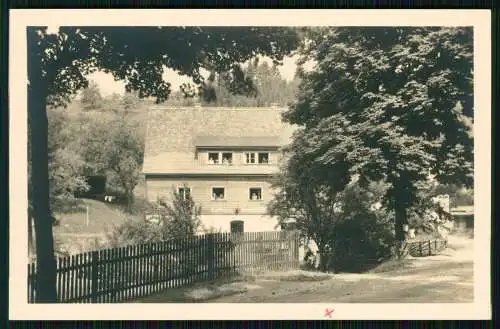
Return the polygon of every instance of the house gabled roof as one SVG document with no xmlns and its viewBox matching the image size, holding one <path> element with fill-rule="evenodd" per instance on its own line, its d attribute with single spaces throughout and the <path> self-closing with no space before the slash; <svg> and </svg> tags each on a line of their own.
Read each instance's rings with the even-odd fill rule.
<svg viewBox="0 0 500 329">
<path fill-rule="evenodd" d="M 276 170 L 276 166 L 268 165 L 259 165 L 258 168 L 251 166 L 204 166 L 195 158 L 197 149 L 207 147 L 247 148 L 252 146 L 258 147 L 280 147 L 289 143 L 295 127 L 281 121 L 281 114 L 287 109 L 279 108 L 269 108 L 173 107 L 168 108 L 156 107 L 149 110 L 145 146 L 143 173 L 148 174 L 273 174 Z"/>
<path fill-rule="evenodd" d="M 253 137 L 241 136 L 198 136 L 195 140 L 195 146 L 198 148 L 227 147 L 245 148 L 260 147 L 278 148 L 282 146 L 280 136 L 257 136 Z"/>
</svg>

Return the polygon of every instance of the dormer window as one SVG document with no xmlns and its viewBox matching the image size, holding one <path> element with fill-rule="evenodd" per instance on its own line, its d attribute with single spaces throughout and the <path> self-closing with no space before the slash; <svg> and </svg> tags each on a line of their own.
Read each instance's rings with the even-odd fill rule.
<svg viewBox="0 0 500 329">
<path fill-rule="evenodd" d="M 222 153 L 222 164 L 226 164 L 228 165 L 232 164 L 233 159 L 232 154 L 233 153 L 225 152 L 227 153 Z"/>
<path fill-rule="evenodd" d="M 208 163 L 211 164 L 219 164 L 219 153 L 208 153 Z"/>
<path fill-rule="evenodd" d="M 251 164 L 255 163 L 256 157 L 255 158 L 255 153 L 246 153 L 246 162 L 247 164 Z"/>
<path fill-rule="evenodd" d="M 269 162 L 269 152 L 248 152 L 245 154 L 246 158 L 246 163 L 249 164 L 256 164 L 254 163 L 263 164 L 268 164 Z"/>
<path fill-rule="evenodd" d="M 260 152 L 262 153 L 258 153 L 258 163 L 261 164 L 268 164 L 269 162 L 269 153 L 267 152 Z"/>
<path fill-rule="evenodd" d="M 209 152 L 208 155 L 208 163 L 211 164 L 216 164 L 231 165 L 233 162 L 233 154 L 230 152 Z"/>
</svg>

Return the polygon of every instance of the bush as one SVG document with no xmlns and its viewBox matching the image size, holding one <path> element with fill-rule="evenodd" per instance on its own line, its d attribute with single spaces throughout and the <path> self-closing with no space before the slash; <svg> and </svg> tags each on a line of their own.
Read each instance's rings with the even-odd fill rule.
<svg viewBox="0 0 500 329">
<path fill-rule="evenodd" d="M 333 264 L 336 271 L 349 272 L 360 272 L 365 271 L 393 257 L 394 235 L 392 225 L 385 214 L 380 214 L 358 213 L 348 220 L 340 222 L 335 233 L 335 245 L 333 257 Z"/>
<path fill-rule="evenodd" d="M 152 223 L 144 219 L 135 219 L 129 218 L 123 223 L 117 226 L 107 234 L 107 244 L 112 248 L 148 243 L 159 242 L 163 240 L 162 233 L 158 224 Z"/>
<path fill-rule="evenodd" d="M 344 208 L 336 225 L 331 243 L 334 247 L 331 256 L 323 255 L 323 257 L 329 258 L 322 261 L 329 261 L 334 267 L 336 272 L 358 272 L 367 270 L 387 260 L 392 258 L 395 239 L 394 230 L 394 221 L 393 214 L 382 208 L 378 210 L 371 209 L 370 205 L 376 202 L 376 197 L 378 193 L 374 193 L 379 187 L 373 186 L 367 189 L 362 189 L 358 185 L 354 185 L 347 188 L 343 196 L 343 200 Z"/>
</svg>

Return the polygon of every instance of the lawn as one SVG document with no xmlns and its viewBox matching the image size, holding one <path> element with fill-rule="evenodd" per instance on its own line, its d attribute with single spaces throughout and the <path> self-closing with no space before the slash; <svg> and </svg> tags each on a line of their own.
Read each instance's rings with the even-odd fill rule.
<svg viewBox="0 0 500 329">
<path fill-rule="evenodd" d="M 96 249 L 99 245 L 97 241 L 102 241 L 106 233 L 114 227 L 123 223 L 128 219 L 138 219 L 142 217 L 139 214 L 135 215 L 126 214 L 121 210 L 119 206 L 95 200 L 87 199 L 78 199 L 72 209 L 63 213 L 55 213 L 55 217 L 60 221 L 59 225 L 55 226 L 53 230 L 56 247 L 63 254 L 67 253 L 72 254 L 88 251 Z"/>
</svg>

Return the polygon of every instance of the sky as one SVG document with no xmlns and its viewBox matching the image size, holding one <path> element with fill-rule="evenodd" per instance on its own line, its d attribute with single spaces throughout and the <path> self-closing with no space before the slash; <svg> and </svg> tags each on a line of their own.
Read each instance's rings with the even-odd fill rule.
<svg viewBox="0 0 500 329">
<path fill-rule="evenodd" d="M 98 84 L 100 91 L 103 96 L 107 96 L 114 93 L 123 94 L 125 90 L 123 81 L 115 81 L 111 74 L 107 74 L 103 72 L 97 72 L 88 76 L 88 79 L 94 81 Z M 172 84 L 172 90 L 175 91 L 179 90 L 179 86 L 184 83 L 193 82 L 188 77 L 179 75 L 178 73 L 170 69 L 166 69 L 164 73 L 164 79 Z M 294 76 L 297 65 L 295 63 L 298 57 L 294 56 L 295 57 L 288 57 L 284 58 L 282 66 L 279 66 L 279 71 L 284 78 L 288 80 L 292 80 Z M 270 64 L 272 63 L 270 58 L 263 58 L 259 61 L 266 61 Z"/>
</svg>

